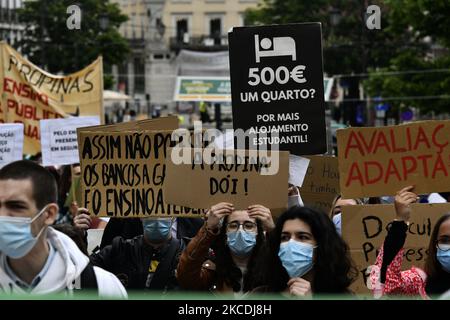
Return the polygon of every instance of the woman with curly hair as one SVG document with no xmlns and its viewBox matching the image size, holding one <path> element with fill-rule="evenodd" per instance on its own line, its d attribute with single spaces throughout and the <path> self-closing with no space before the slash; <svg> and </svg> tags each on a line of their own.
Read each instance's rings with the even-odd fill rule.
<svg viewBox="0 0 450 320">
<path fill-rule="evenodd" d="M 349 249 L 347 245 L 338 234 L 332 221 L 326 214 L 309 208 L 296 206 L 285 212 L 278 218 L 275 228 L 269 236 L 269 246 L 266 276 L 267 287 L 265 291 L 274 292 L 280 292 L 288 296 L 309 296 L 319 294 L 331 294 L 350 293 L 349 286 L 356 279 L 357 271 L 350 257 Z"/>
<path fill-rule="evenodd" d="M 244 210 L 235 210 L 232 203 L 220 203 L 211 207 L 208 213 L 206 222 L 189 244 L 181 256 L 177 270 L 177 279 L 182 289 L 202 291 L 208 290 L 213 291 L 234 293 L 238 297 L 261 284 L 261 273 L 257 270 L 262 264 L 256 261 L 261 257 L 261 253 L 265 242 L 265 234 L 264 229 L 268 230 L 274 227 L 270 210 L 260 205 L 254 205 Z"/>
</svg>

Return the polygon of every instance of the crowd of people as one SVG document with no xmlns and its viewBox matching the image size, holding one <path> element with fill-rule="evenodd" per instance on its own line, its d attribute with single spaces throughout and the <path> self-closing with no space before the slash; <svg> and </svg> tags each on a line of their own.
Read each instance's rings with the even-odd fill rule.
<svg viewBox="0 0 450 320">
<path fill-rule="evenodd" d="M 125 299 L 132 290 L 164 294 L 179 291 L 209 292 L 213 294 L 228 293 L 239 299 L 254 295 L 271 293 L 288 298 L 309 298 L 323 294 L 342 294 L 357 298 L 351 287 L 358 275 L 347 244 L 342 238 L 341 225 L 341 206 L 369 203 L 390 202 L 385 199 L 343 199 L 337 196 L 329 213 L 302 206 L 296 186 L 288 186 L 288 210 L 274 218 L 270 209 L 258 204 L 252 205 L 245 209 L 234 207 L 233 203 L 223 202 L 213 205 L 203 218 L 111 218 L 107 221 L 94 218 L 86 208 L 79 207 L 73 196 L 70 186 L 76 185 L 74 181 L 63 181 L 77 176 L 75 168 L 63 168 L 57 173 L 33 161 L 21 160 L 9 164 L 0 169 L 0 294 L 47 294 L 60 293 L 70 297 L 82 290 L 94 290 L 99 297 Z M 450 297 L 450 213 L 445 214 L 437 221 L 432 232 L 424 269 L 414 266 L 408 270 L 402 269 L 403 251 L 411 212 L 410 205 L 422 199 L 414 191 L 414 186 L 405 186 L 391 201 L 396 213 L 374 265 L 370 267 L 369 285 L 375 297 L 406 296 L 428 299 Z M 98 248 L 91 254 L 87 249 L 87 229 L 104 228 L 103 238 Z M 450 194 L 443 192 L 442 196 L 448 203 Z"/>
</svg>

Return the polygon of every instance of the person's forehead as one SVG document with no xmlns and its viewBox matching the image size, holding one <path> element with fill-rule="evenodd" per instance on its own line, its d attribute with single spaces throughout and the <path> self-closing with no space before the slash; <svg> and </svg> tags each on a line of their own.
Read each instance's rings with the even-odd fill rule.
<svg viewBox="0 0 450 320">
<path fill-rule="evenodd" d="M 351 205 L 357 205 L 356 200 L 352 199 L 341 199 L 341 198 L 337 200 L 336 205 L 336 206 Z"/>
<path fill-rule="evenodd" d="M 442 223 L 439 228 L 438 237 L 445 236 L 449 236 L 450 238 L 450 218 L 449 218 Z"/>
<path fill-rule="evenodd" d="M 255 222 L 256 220 L 248 215 L 248 212 L 244 210 L 237 210 L 239 211 L 235 211 L 229 215 L 229 221 L 240 221 L 238 222 L 250 221 Z"/>
<path fill-rule="evenodd" d="M 299 219 L 289 219 L 291 220 L 286 220 L 283 226 L 282 231 L 283 232 L 295 233 L 298 232 L 306 232 L 311 233 L 311 229 L 309 225 L 303 221 Z"/>
<path fill-rule="evenodd" d="M 31 179 L 23 179 L 19 180 L 13 179 L 7 179 L 5 180 L 0 180 L 0 201 L 10 201 L 12 200 L 17 201 L 34 202 L 33 197 L 33 188 Z"/>
</svg>

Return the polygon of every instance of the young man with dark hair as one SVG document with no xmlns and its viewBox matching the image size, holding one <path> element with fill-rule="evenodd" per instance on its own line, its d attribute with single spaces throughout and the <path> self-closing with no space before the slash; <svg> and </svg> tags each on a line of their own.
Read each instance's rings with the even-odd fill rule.
<svg viewBox="0 0 450 320">
<path fill-rule="evenodd" d="M 75 243 L 66 235 L 50 227 L 54 222 L 58 214 L 57 195 L 57 187 L 55 179 L 46 169 L 31 161 L 24 160 L 11 163 L 0 169 L 0 292 L 22 294 L 28 293 L 35 294 L 65 293 L 71 295 L 74 289 L 97 289 L 99 296 L 104 297 L 123 298 L 127 297 L 126 291 L 118 279 L 112 274 L 100 268 L 90 266 L 88 257 L 82 253 Z"/>
</svg>

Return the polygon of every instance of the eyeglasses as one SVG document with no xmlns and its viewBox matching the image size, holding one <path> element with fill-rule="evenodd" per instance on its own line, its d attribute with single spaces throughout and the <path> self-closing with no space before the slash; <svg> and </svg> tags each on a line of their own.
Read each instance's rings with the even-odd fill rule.
<svg viewBox="0 0 450 320">
<path fill-rule="evenodd" d="M 238 221 L 235 221 L 227 223 L 227 231 L 232 232 L 237 232 L 242 224 L 244 231 L 251 232 L 256 232 L 257 228 L 257 224 L 255 223 L 250 221 L 246 221 L 242 223 L 236 222 Z"/>
<path fill-rule="evenodd" d="M 437 243 L 437 248 L 443 251 L 449 251 L 450 249 L 450 239 L 446 238 L 442 238 L 444 239 L 440 239 Z"/>
</svg>

